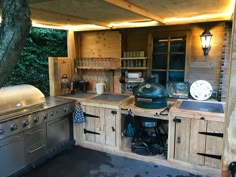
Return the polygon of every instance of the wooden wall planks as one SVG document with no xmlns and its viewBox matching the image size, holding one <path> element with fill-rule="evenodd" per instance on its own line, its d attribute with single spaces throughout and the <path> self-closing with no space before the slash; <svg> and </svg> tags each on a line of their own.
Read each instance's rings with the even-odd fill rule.
<svg viewBox="0 0 236 177">
<path fill-rule="evenodd" d="M 78 54 L 76 55 L 82 58 L 93 58 L 91 57 L 100 58 L 111 58 L 109 57 L 120 59 L 121 57 L 121 35 L 119 31 L 96 31 L 94 32 L 81 32 L 77 39 L 79 44 L 77 49 Z M 86 75 L 86 73 L 95 73 L 100 72 L 102 76 L 103 75 L 107 75 L 109 82 L 109 91 L 115 92 L 116 93 L 120 93 L 121 91 L 121 87 L 119 82 L 120 74 L 119 72 L 114 72 L 110 70 L 105 71 L 99 70 L 94 71 L 92 70 L 83 70 L 85 71 L 79 73 Z M 94 81 L 90 80 L 90 85 L 89 89 L 93 91 L 95 91 L 94 86 L 96 81 Z"/>
<path fill-rule="evenodd" d="M 235 153 L 236 145 L 236 137 L 235 139 L 236 131 L 236 91 L 235 93 L 236 87 L 236 19 L 235 14 L 236 10 L 234 10 L 233 24 L 232 29 L 233 33 L 232 34 L 231 45 L 230 43 L 231 48 L 229 60 L 230 64 L 229 84 L 227 90 L 228 91 L 227 95 L 226 114 L 224 134 L 224 154 L 222 160 L 221 177 L 228 177 L 232 176 L 229 172 L 229 164 L 234 161 L 235 161 L 236 157 L 236 151 Z"/>
<path fill-rule="evenodd" d="M 81 33 L 80 40 L 80 51 L 81 55 L 79 55 L 83 58 L 96 57 L 109 57 L 120 58 L 121 50 L 121 36 L 119 32 L 117 31 L 102 31 L 100 32 L 85 32 Z"/>
<path fill-rule="evenodd" d="M 122 29 L 119 31 L 107 31 L 85 32 L 80 32 L 79 47 L 77 56 L 84 57 L 114 57 L 119 58 L 122 56 L 122 52 L 127 51 L 139 51 L 141 50 L 145 52 L 145 56 L 148 56 L 148 61 L 149 65 L 148 74 L 150 75 L 152 56 L 152 50 L 150 49 L 152 40 L 152 36 L 167 36 L 179 34 L 180 35 L 188 35 L 187 43 L 186 60 L 186 67 L 185 80 L 188 81 L 193 82 L 200 79 L 207 80 L 212 84 L 215 91 L 218 91 L 220 83 L 221 63 L 223 45 L 225 46 L 224 50 L 229 50 L 230 48 L 228 43 L 224 45 L 225 25 L 226 22 L 213 22 L 209 23 L 203 23 L 184 25 L 162 26 L 158 27 L 138 28 Z M 211 44 L 211 49 L 208 55 L 204 57 L 201 46 L 200 37 L 206 26 L 208 27 L 213 36 Z M 119 76 L 120 72 L 116 70 L 114 77 L 114 91 L 118 93 L 120 92 Z M 226 81 L 228 77 L 224 76 L 224 81 Z M 227 65 L 227 61 L 225 61 L 225 68 Z M 228 29 L 228 33 L 230 33 L 230 29 Z"/>
<path fill-rule="evenodd" d="M 193 82 L 200 79 L 209 81 L 212 85 L 214 90 L 218 91 L 219 86 L 220 72 L 221 60 L 222 52 L 222 48 L 224 40 L 224 25 L 223 21 L 218 23 L 204 24 L 200 25 L 196 24 L 191 26 L 192 35 L 191 56 L 190 64 L 189 69 L 189 75 L 187 76 L 187 80 L 191 82 Z M 210 27 L 209 30 L 213 35 L 211 43 L 211 48 L 208 55 L 206 56 L 203 55 L 203 51 L 201 47 L 200 36 L 204 30 L 205 27 Z"/>
<path fill-rule="evenodd" d="M 228 86 L 229 83 L 228 83 L 230 63 L 230 47 L 232 35 L 232 27 L 231 23 L 226 23 L 225 26 L 225 31 L 223 47 L 222 54 L 221 69 L 220 82 L 219 91 L 220 95 L 219 96 L 221 97 L 221 101 L 226 101 L 227 92 Z"/>
<path fill-rule="evenodd" d="M 50 57 L 48 58 L 49 76 L 50 94 L 50 96 L 57 96 L 61 95 L 61 83 L 62 77 L 65 73 L 70 81 L 72 76 L 73 70 L 72 71 L 73 66 L 73 61 L 71 58 L 63 57 Z"/>
</svg>

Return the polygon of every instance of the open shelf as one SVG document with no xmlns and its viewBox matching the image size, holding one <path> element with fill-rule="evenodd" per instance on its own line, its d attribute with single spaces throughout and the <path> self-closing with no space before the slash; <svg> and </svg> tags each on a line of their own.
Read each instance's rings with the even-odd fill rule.
<svg viewBox="0 0 236 177">
<path fill-rule="evenodd" d="M 92 67 L 88 67 L 84 66 L 86 67 L 80 66 L 76 68 L 79 68 L 77 69 L 90 70 L 114 70 L 121 69 L 118 67 L 94 67 L 90 66 Z"/>
<path fill-rule="evenodd" d="M 145 67 L 121 67 L 122 69 L 135 70 L 147 70 L 149 68 Z"/>
<path fill-rule="evenodd" d="M 146 60 L 148 58 L 146 57 L 122 57 L 121 60 Z"/>
</svg>

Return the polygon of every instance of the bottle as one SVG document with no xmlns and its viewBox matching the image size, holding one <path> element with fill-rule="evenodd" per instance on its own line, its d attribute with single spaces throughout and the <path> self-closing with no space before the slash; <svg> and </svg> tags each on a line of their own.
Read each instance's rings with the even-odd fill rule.
<svg viewBox="0 0 236 177">
<path fill-rule="evenodd" d="M 65 95 L 69 93 L 70 85 L 69 80 L 67 76 L 67 74 L 63 74 L 62 76 L 61 85 L 61 93 L 62 91 L 61 95 Z"/>
<path fill-rule="evenodd" d="M 120 83 L 125 83 L 125 70 L 122 69 L 121 72 Z"/>
<path fill-rule="evenodd" d="M 74 73 L 71 80 L 71 93 L 74 94 L 78 91 L 79 83 L 79 76 L 77 72 L 77 68 L 75 68 L 74 71 Z"/>
<path fill-rule="evenodd" d="M 128 81 L 128 71 L 129 70 L 125 69 L 125 83 L 129 82 Z"/>
</svg>

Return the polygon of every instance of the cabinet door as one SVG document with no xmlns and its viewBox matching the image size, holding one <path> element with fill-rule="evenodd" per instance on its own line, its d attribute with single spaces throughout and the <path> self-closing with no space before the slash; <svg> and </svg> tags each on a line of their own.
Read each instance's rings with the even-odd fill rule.
<svg viewBox="0 0 236 177">
<path fill-rule="evenodd" d="M 190 137 L 190 127 L 191 119 L 186 118 L 176 117 L 175 120 L 176 120 L 175 129 L 175 145 L 174 158 L 178 160 L 184 161 L 188 161 L 189 157 L 189 153 Z"/>
<path fill-rule="evenodd" d="M 116 124 L 117 110 L 110 109 L 106 109 L 105 107 L 104 111 L 105 119 L 105 125 L 104 123 L 105 129 L 104 127 L 105 133 L 105 144 L 108 145 L 112 146 L 116 146 Z"/>
<path fill-rule="evenodd" d="M 218 155 L 222 155 L 223 149 L 223 139 L 222 137 L 212 136 L 207 136 L 206 139 L 206 154 Z M 219 122 L 208 121 L 207 128 L 207 132 L 210 133 L 223 133 L 224 129 L 224 123 L 220 122 Z M 221 162 L 221 161 L 222 160 L 213 158 L 205 157 L 205 165 L 208 166 L 218 168 L 220 168 Z"/>
<path fill-rule="evenodd" d="M 187 118 L 176 117 L 177 121 L 176 120 L 175 133 L 175 159 L 183 161 L 190 162 L 196 164 L 204 164 L 204 157 L 201 156 L 196 153 L 206 152 L 205 151 L 205 135 L 202 135 L 197 132 L 204 131 L 206 131 L 206 121 Z"/>
<path fill-rule="evenodd" d="M 116 146 L 116 120 L 117 110 L 115 110 L 107 108 L 103 108 L 91 106 L 85 106 L 84 109 L 87 115 L 86 117 L 86 121 L 84 125 L 84 130 L 85 136 L 84 134 L 85 141 L 87 141 L 94 142 L 99 144 L 112 146 Z M 93 117 L 96 116 L 98 117 Z"/>
<path fill-rule="evenodd" d="M 84 125 L 84 135 L 85 141 L 95 142 L 97 143 L 101 143 L 101 139 L 100 136 L 102 136 L 101 124 L 100 109 L 100 108 L 92 106 L 84 106 L 84 110 L 87 115 L 86 117 L 86 121 Z M 98 117 L 95 117 L 96 116 Z"/>
<path fill-rule="evenodd" d="M 199 153 L 203 153 L 205 152 L 205 148 L 206 136 L 198 133 L 206 131 L 206 127 L 207 121 L 203 120 L 201 120 L 191 119 L 190 132 L 190 137 L 189 162 L 193 163 L 194 164 L 204 165 L 204 157 L 200 155 L 196 154 Z"/>
</svg>

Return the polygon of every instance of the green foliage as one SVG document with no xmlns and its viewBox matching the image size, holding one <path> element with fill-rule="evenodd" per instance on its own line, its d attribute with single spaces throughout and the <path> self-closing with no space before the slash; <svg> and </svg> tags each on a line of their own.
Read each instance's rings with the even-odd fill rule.
<svg viewBox="0 0 236 177">
<path fill-rule="evenodd" d="M 4 84 L 4 86 L 8 86 L 22 84 L 30 84 L 40 89 L 47 97 L 49 94 L 49 87 L 48 64 L 48 57 L 63 57 L 67 56 L 67 33 L 66 31 L 50 29 L 40 28 L 31 28 L 25 47 L 21 54 L 21 58 L 18 61 L 12 74 L 8 78 Z"/>
</svg>

